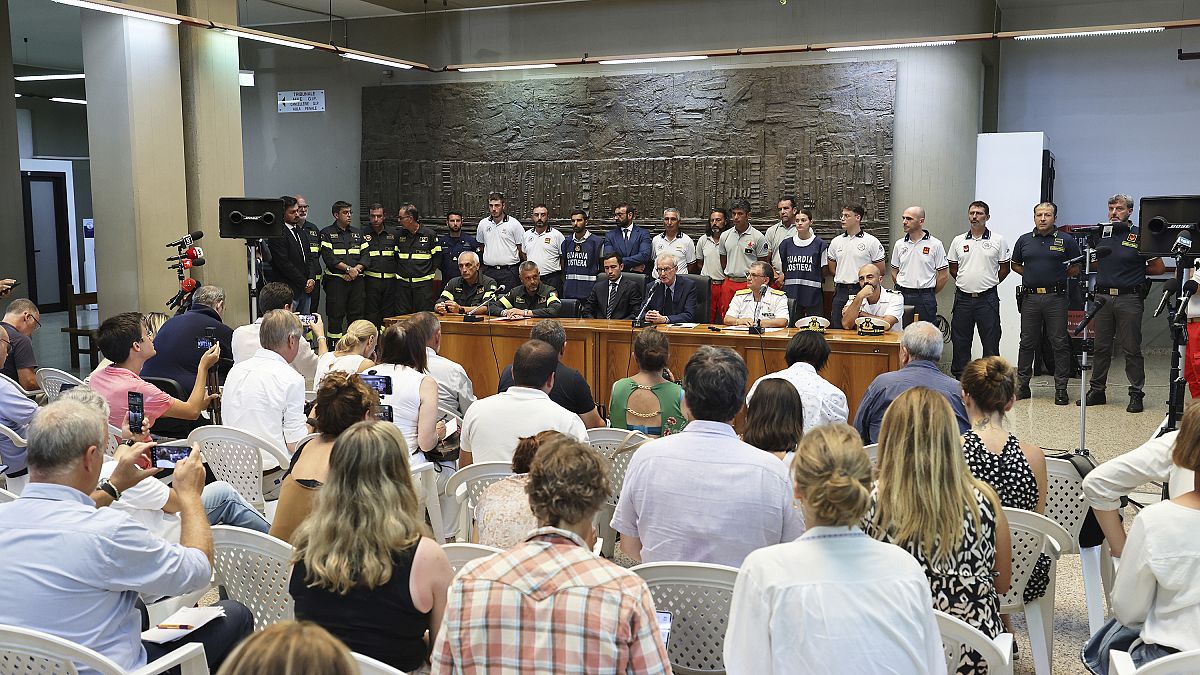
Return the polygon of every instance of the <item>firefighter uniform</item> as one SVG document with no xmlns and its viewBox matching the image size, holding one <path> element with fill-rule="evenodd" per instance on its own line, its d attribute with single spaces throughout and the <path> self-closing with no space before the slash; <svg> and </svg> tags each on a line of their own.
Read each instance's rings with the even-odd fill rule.
<svg viewBox="0 0 1200 675">
<path fill-rule="evenodd" d="M 384 226 L 379 233 L 369 226 L 363 233 L 362 260 L 366 266 L 364 273 L 365 299 L 365 310 L 366 318 L 382 328 L 384 318 L 393 316 L 396 312 L 395 290 L 397 275 L 397 266 L 396 251 L 397 237 L 390 228 Z"/>
<path fill-rule="evenodd" d="M 326 298 L 326 336 L 334 343 L 342 337 L 348 324 L 364 316 L 364 279 L 361 274 L 352 281 L 345 280 L 342 275 L 346 274 L 348 269 L 361 265 L 365 268 L 366 264 L 362 260 L 363 236 L 352 228 L 342 229 L 335 224 L 322 229 L 320 237 L 321 257 L 327 269 L 324 279 Z"/>
<path fill-rule="evenodd" d="M 433 282 L 435 275 L 441 264 L 441 248 L 436 233 L 427 225 L 420 225 L 416 231 L 412 232 L 402 227 L 397 231 L 396 256 L 397 263 L 396 310 L 399 314 L 408 314 L 423 311 L 430 311 L 433 307 Z"/>
<path fill-rule="evenodd" d="M 530 311 L 533 318 L 553 318 L 558 316 L 561 308 L 561 302 L 552 286 L 542 282 L 534 293 L 529 293 L 524 285 L 520 285 L 510 291 L 506 294 L 493 299 L 489 307 L 489 313 L 494 316 L 499 316 L 505 310 L 513 308 Z"/>
<path fill-rule="evenodd" d="M 309 311 L 313 313 L 319 312 L 319 306 L 323 276 L 322 271 L 322 263 L 320 251 L 320 229 L 310 221 L 305 220 L 303 227 L 308 238 L 309 246 L 306 256 L 309 267 L 309 276 L 316 281 L 313 290 L 309 294 L 310 300 Z"/>
</svg>

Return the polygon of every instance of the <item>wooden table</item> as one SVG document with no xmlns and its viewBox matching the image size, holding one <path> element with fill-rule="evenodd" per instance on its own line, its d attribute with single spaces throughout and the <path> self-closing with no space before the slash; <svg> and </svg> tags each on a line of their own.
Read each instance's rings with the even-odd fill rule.
<svg viewBox="0 0 1200 675">
<path fill-rule="evenodd" d="M 460 316 L 441 317 L 443 338 L 440 353 L 463 366 L 473 382 L 476 395 L 482 397 L 496 393 L 500 374 L 520 345 L 529 339 L 529 332 L 538 320 L 463 322 Z M 631 350 L 632 339 L 637 332 L 629 322 L 591 319 L 560 319 L 566 331 L 567 341 L 563 362 L 581 372 L 591 387 L 594 399 L 601 405 L 608 405 L 613 382 L 638 372 Z M 859 336 L 853 331 L 831 330 L 824 334 L 833 351 L 821 375 L 846 393 L 851 417 L 869 384 L 878 374 L 899 369 L 899 333 L 892 332 L 876 337 Z M 668 367 L 680 378 L 687 360 L 702 345 L 728 346 L 741 354 L 746 361 L 749 373 L 748 387 L 760 376 L 786 368 L 785 353 L 789 338 L 799 330 L 791 328 L 759 336 L 725 330 L 716 333 L 703 324 L 692 328 L 658 326 L 669 337 L 671 348 Z M 403 317 L 386 319 L 388 326 Z"/>
</svg>

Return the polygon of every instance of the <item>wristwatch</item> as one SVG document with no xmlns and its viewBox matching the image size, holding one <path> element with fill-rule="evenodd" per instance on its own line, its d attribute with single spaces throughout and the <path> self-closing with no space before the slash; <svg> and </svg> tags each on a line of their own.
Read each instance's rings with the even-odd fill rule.
<svg viewBox="0 0 1200 675">
<path fill-rule="evenodd" d="M 99 489 L 107 494 L 115 501 L 120 499 L 122 492 L 115 487 L 110 481 L 109 479 L 105 479 L 98 485 Z"/>
</svg>

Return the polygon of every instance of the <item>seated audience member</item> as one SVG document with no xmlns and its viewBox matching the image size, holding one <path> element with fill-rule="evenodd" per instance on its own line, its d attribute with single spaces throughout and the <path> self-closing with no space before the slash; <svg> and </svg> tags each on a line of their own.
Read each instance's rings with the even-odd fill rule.
<svg viewBox="0 0 1200 675">
<path fill-rule="evenodd" d="M 667 336 L 653 328 L 645 328 L 635 338 L 632 346 L 634 358 L 638 364 L 639 372 L 633 376 L 616 381 L 613 385 L 609 408 L 610 424 L 613 428 L 636 430 L 651 436 L 660 436 L 680 432 L 687 423 L 682 411 L 683 390 L 679 384 L 664 377 L 670 374 L 666 366 L 669 356 L 669 341 Z"/>
<path fill-rule="evenodd" d="M 440 629 L 452 569 L 438 542 L 428 537 L 408 461 L 409 452 L 402 435 L 395 425 L 374 421 L 356 423 L 336 439 L 330 458 L 327 480 L 313 504 L 313 511 L 295 533 L 294 567 L 289 585 L 297 619 L 315 621 L 354 650 L 404 671 L 416 671 L 426 662 L 432 641 Z"/>
<path fill-rule="evenodd" d="M 290 542 L 297 527 L 308 517 L 317 494 L 326 481 L 331 451 L 337 438 L 353 424 L 372 418 L 379 401 L 378 393 L 368 386 L 357 376 L 334 371 L 323 379 L 310 414 L 315 423 L 315 431 L 321 435 L 301 442 L 292 458 L 292 463 L 283 476 L 276 513 L 271 523 L 270 534 L 279 539 Z"/>
<path fill-rule="evenodd" d="M 226 379 L 221 402 L 222 419 L 225 425 L 250 433 L 275 444 L 277 448 L 291 454 L 300 440 L 309 433 L 306 423 L 304 377 L 290 367 L 302 341 L 302 327 L 297 316 L 285 309 L 270 310 L 263 318 L 259 332 L 260 348 L 253 357 L 235 365 Z M 264 453 L 264 468 L 276 469 L 274 460 Z"/>
<path fill-rule="evenodd" d="M 1193 481 L 1192 489 L 1142 509 L 1132 524 L 1113 586 L 1111 600 L 1114 616 L 1084 647 L 1084 662 L 1094 672 L 1108 673 L 1109 648 L 1127 651 L 1138 669 L 1152 661 L 1177 652 L 1200 649 L 1200 596 L 1197 592 L 1197 581 L 1200 577 L 1200 543 L 1195 535 L 1200 529 L 1200 483 Z M 1196 406 L 1190 406 L 1184 416 L 1171 455 L 1174 465 L 1194 473 L 1200 469 L 1200 421 Z"/>
<path fill-rule="evenodd" d="M 1005 414 L 1014 404 L 1017 391 L 1017 374 L 1013 366 L 997 355 L 972 361 L 965 367 L 961 380 L 964 404 L 972 426 L 962 436 L 964 457 L 972 474 L 992 487 L 1004 507 L 1044 513 L 1046 503 L 1047 473 L 1045 454 L 1039 446 L 1021 441 L 1003 427 Z M 1029 603 L 1043 596 L 1048 585 L 1051 560 L 1047 554 L 1041 554 L 1029 579 L 1024 594 L 1024 602 Z"/>
<path fill-rule="evenodd" d="M 143 314 L 143 322 L 147 329 L 151 340 L 153 340 L 157 333 L 170 317 L 164 313 L 155 311 Z M 101 357 L 99 362 L 90 374 L 84 378 L 84 382 L 90 382 L 90 378 L 108 365 L 112 365 L 112 361 L 105 357 L 101 352 Z"/>
<path fill-rule="evenodd" d="M 882 287 L 883 276 L 878 267 L 872 263 L 863 266 L 858 273 L 858 282 L 860 289 L 857 294 L 848 298 L 845 306 L 841 310 L 841 322 L 844 329 L 855 329 L 857 319 L 864 317 L 870 317 L 884 321 L 891 331 L 900 332 L 903 328 L 904 299 L 901 293 Z"/>
<path fill-rule="evenodd" d="M 554 288 L 540 281 L 540 273 L 536 264 L 530 261 L 524 261 L 518 268 L 521 285 L 498 297 L 493 297 L 489 304 L 488 312 L 492 315 L 513 318 L 551 318 L 559 316 L 561 309 L 561 302 Z"/>
<path fill-rule="evenodd" d="M 630 461 L 611 525 L 621 535 L 620 548 L 636 562 L 687 561 L 739 566 L 748 553 L 762 547 L 793 540 L 805 531 L 802 515 L 794 509 L 792 492 L 784 463 L 739 439 L 731 424 L 744 404 L 748 368 L 739 354 L 730 349 L 702 345 L 688 361 L 684 374 L 684 413 L 690 421 L 684 431 L 642 444 Z"/>
<path fill-rule="evenodd" d="M 359 675 L 360 669 L 348 647 L 322 627 L 310 622 L 283 621 L 272 625 L 246 639 L 227 658 L 217 675 L 262 675 L 268 673 L 275 675 Z"/>
<path fill-rule="evenodd" d="M 817 373 L 825 367 L 831 351 L 825 336 L 816 331 L 801 330 L 790 339 L 784 356 L 789 368 L 763 376 L 754 382 L 747 396 L 747 405 L 750 406 L 758 387 L 768 379 L 782 379 L 791 383 L 802 395 L 804 427 L 806 432 L 818 426 L 834 423 L 845 423 L 848 419 L 848 407 L 845 393 Z"/>
<path fill-rule="evenodd" d="M 474 511 L 476 534 L 471 540 L 484 545 L 507 549 L 523 541 L 529 532 L 538 527 L 538 523 L 530 508 L 526 491 L 530 466 L 540 447 L 556 440 L 569 438 L 559 432 L 547 430 L 539 432 L 536 436 L 521 438 L 514 452 L 512 463 L 512 475 L 492 483 L 485 488 L 479 498 Z"/>
<path fill-rule="evenodd" d="M 729 675 L 820 672 L 839 673 L 932 673 L 945 671 L 945 662 L 929 586 L 923 567 L 901 548 L 878 541 L 863 533 L 860 523 L 869 506 L 873 469 L 856 431 L 842 422 L 817 428 L 805 436 L 790 469 L 796 497 L 803 509 L 808 529 L 797 541 L 766 547 L 749 554 L 738 572 L 724 645 L 724 666 Z"/>
<path fill-rule="evenodd" d="M 23 389 L 31 391 L 39 389 L 35 375 L 38 365 L 31 339 L 32 334 L 40 327 L 40 312 L 33 302 L 24 298 L 17 298 L 10 303 L 0 324 L 4 329 L 8 343 L 9 358 L 0 369 L 0 373 L 19 383 Z"/>
<path fill-rule="evenodd" d="M 570 437 L 583 441 L 587 439 L 586 429 L 579 417 L 551 400 L 548 394 L 553 388 L 556 370 L 559 364 L 559 350 L 542 340 L 530 340 L 522 345 L 515 354 L 512 368 L 514 385 L 504 392 L 481 399 L 469 409 L 464 419 L 461 443 L 460 468 L 475 462 L 498 461 L 510 461 L 519 438 L 533 435 L 547 429 L 559 431 Z"/>
<path fill-rule="evenodd" d="M 432 674 L 441 675 L 464 672 L 633 673 L 654 675 L 670 672 L 669 660 L 657 627 L 653 599 L 645 583 L 634 573 L 591 553 L 596 536 L 592 520 L 610 493 L 607 462 L 593 448 L 572 440 L 560 440 L 541 447 L 531 466 L 526 490 L 529 504 L 541 527 L 527 534 L 524 541 L 501 553 L 466 564 L 454 579 L 449 590 L 444 625 L 434 648 Z M 556 649 L 543 649 L 540 645 L 556 645 Z"/>
<path fill-rule="evenodd" d="M 442 333 L 441 324 L 436 315 L 430 312 L 420 312 L 408 318 L 409 324 L 415 327 L 426 335 L 427 372 L 437 381 L 439 406 L 444 409 L 457 412 L 461 417 L 476 400 L 471 380 L 461 365 L 439 354 L 442 341 Z"/>
<path fill-rule="evenodd" d="M 135 607 L 139 594 L 177 596 L 207 587 L 212 573 L 212 536 L 200 496 L 206 474 L 198 450 L 175 466 L 172 485 L 180 501 L 180 543 L 167 542 L 116 509 L 99 508 L 88 495 L 98 485 L 109 431 L 100 413 L 74 400 L 54 402 L 39 411 L 29 429 L 27 449 L 31 481 L 17 501 L 0 505 L 0 550 L 5 551 L 5 564 L 0 567 L 0 581 L 6 590 L 6 600 L 0 607 L 0 623 L 43 631 L 98 651 L 126 670 L 134 670 L 188 642 L 202 642 L 210 670 L 217 667 L 231 648 L 254 628 L 251 612 L 240 604 L 229 600 L 217 602 L 226 613 L 177 641 L 160 644 L 140 641 L 141 619 Z M 148 446 L 135 446 L 136 453 Z"/>
<path fill-rule="evenodd" d="M 913 387 L 922 386 L 941 393 L 952 407 L 960 433 L 965 433 L 970 427 L 961 395 L 962 389 L 958 381 L 940 371 L 938 365 L 944 345 L 941 333 L 932 323 L 918 320 L 904 329 L 900 344 L 900 370 L 880 374 L 872 381 L 858 406 L 853 426 L 859 430 L 864 442 L 868 444 L 876 442 L 879 438 L 882 419 L 893 400 Z"/>
<path fill-rule="evenodd" d="M 38 408 L 37 404 L 25 395 L 19 386 L 0 377 L 0 423 L 24 438 L 27 432 L 27 428 Z M 6 436 L 0 435 L 0 463 L 7 465 L 6 474 L 8 490 L 19 495 L 28 480 L 28 470 L 26 464 L 26 448 L 18 447 Z M 9 340 L 0 335 L 0 368 L 6 363 L 10 345 Z"/>
<path fill-rule="evenodd" d="M 205 393 L 206 373 L 219 359 L 222 347 L 218 343 L 202 354 L 197 367 L 189 397 L 185 400 L 176 399 L 140 377 L 143 365 L 155 355 L 153 338 L 140 313 L 130 312 L 116 315 L 105 320 L 99 325 L 97 341 L 100 351 L 113 363 L 91 376 L 88 384 L 107 401 L 110 411 L 108 423 L 119 428 L 127 421 L 129 392 L 142 393 L 145 418 L 155 421 L 165 418 L 195 421 L 216 397 Z"/>
<path fill-rule="evenodd" d="M 581 303 L 580 316 L 584 318 L 627 320 L 634 318 L 642 307 L 644 290 L 642 282 L 621 276 L 624 269 L 620 254 L 611 251 L 602 260 L 605 278 L 595 283 L 588 297 Z"/>
<path fill-rule="evenodd" d="M 488 304 L 493 301 L 497 288 L 497 281 L 481 273 L 479 257 L 474 251 L 464 251 L 458 254 L 458 267 L 461 275 L 447 281 L 434 309 L 437 314 L 488 314 Z"/>
<path fill-rule="evenodd" d="M 747 288 L 736 290 L 724 318 L 725 325 L 773 327 L 778 328 L 788 327 L 791 322 L 787 297 L 784 291 L 771 288 L 770 284 L 774 275 L 773 268 L 768 263 L 757 261 L 749 265 L 746 278 L 748 284 Z"/>
<path fill-rule="evenodd" d="M 360 319 L 352 322 L 347 328 L 343 337 L 338 340 L 333 351 L 327 351 L 318 358 L 314 376 L 314 387 L 319 387 L 320 383 L 329 372 L 338 371 L 350 374 L 363 372 L 375 365 L 374 360 L 380 331 L 371 321 Z"/>
<path fill-rule="evenodd" d="M 677 259 L 673 253 L 664 253 L 656 258 L 655 267 L 659 277 L 647 287 L 645 297 L 649 299 L 643 318 L 647 323 L 664 324 L 692 322 L 696 305 L 698 301 L 695 283 L 686 278 L 677 275 Z"/>
<path fill-rule="evenodd" d="M 250 359 L 260 347 L 258 332 L 264 314 L 272 309 L 283 309 L 291 311 L 293 304 L 293 291 L 283 282 L 272 282 L 264 285 L 258 294 L 258 305 L 260 317 L 252 323 L 235 329 L 231 340 L 233 360 L 235 364 Z M 291 365 L 298 372 L 305 377 L 306 382 L 315 382 L 318 358 L 328 352 L 323 322 L 319 314 L 313 313 L 314 322 L 308 326 L 316 337 L 317 351 L 313 351 L 307 340 L 302 341 L 296 358 Z"/>
<path fill-rule="evenodd" d="M 796 449 L 804 432 L 805 424 L 802 398 L 794 386 L 787 380 L 775 378 L 763 382 L 752 405 L 748 405 L 742 440 L 755 447 L 773 454 L 790 467 L 792 463 Z"/>
<path fill-rule="evenodd" d="M 993 490 L 984 482 L 972 476 L 962 455 L 961 441 L 950 406 L 944 396 L 928 388 L 915 387 L 898 397 L 888 410 L 882 424 L 877 458 L 878 479 L 864 523 L 866 531 L 877 539 L 903 547 L 924 566 L 933 599 L 933 607 L 961 619 L 992 638 L 1004 631 L 999 612 L 999 597 L 1008 591 L 1011 580 L 1011 543 L 1007 520 Z M 964 655 L 963 669 L 973 672 L 980 656 L 974 651 Z"/>
<path fill-rule="evenodd" d="M 586 428 L 596 428 L 605 426 L 605 420 L 600 416 L 589 385 L 583 375 L 577 370 L 563 363 L 562 359 L 565 354 L 567 337 L 562 323 L 553 319 L 545 319 L 537 323 L 530 332 L 530 339 L 544 341 L 558 350 L 558 364 L 556 368 L 554 385 L 549 394 L 551 400 L 579 416 Z M 505 392 L 513 385 L 512 364 L 505 368 L 500 377 L 498 391 Z"/>
<path fill-rule="evenodd" d="M 197 370 L 201 356 L 205 353 L 205 349 L 198 347 L 198 340 L 211 331 L 221 347 L 221 352 L 226 357 L 217 364 L 222 381 L 233 364 L 230 357 L 233 330 L 222 322 L 225 306 L 225 292 L 219 287 L 205 284 L 194 292 L 191 306 L 186 312 L 170 317 L 153 336 L 155 355 L 147 360 L 141 372 L 141 376 L 171 379 L 178 383 L 182 391 L 190 391 L 198 374 Z"/>
</svg>

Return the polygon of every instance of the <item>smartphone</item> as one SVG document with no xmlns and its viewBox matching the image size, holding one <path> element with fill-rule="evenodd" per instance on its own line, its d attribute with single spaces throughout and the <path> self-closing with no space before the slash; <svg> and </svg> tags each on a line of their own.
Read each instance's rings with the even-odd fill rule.
<svg viewBox="0 0 1200 675">
<path fill-rule="evenodd" d="M 304 326 L 309 326 L 313 324 L 316 320 L 315 315 L 311 314 L 298 314 L 299 319 L 303 327 Z"/>
<path fill-rule="evenodd" d="M 458 423 L 456 418 L 452 417 L 445 420 L 446 428 L 445 437 L 448 438 L 458 431 Z"/>
<path fill-rule="evenodd" d="M 128 415 L 128 425 L 131 432 L 135 434 L 139 434 L 143 433 L 144 411 L 144 402 L 143 393 L 132 391 L 128 393 L 127 401 Z"/>
<path fill-rule="evenodd" d="M 661 637 L 665 647 L 669 647 L 669 638 L 672 626 L 673 616 L 671 612 L 665 611 L 656 611 L 657 622 Z"/>
<path fill-rule="evenodd" d="M 360 374 L 359 376 L 365 384 L 374 389 L 381 395 L 391 395 L 393 391 L 392 388 L 392 380 L 391 376 L 383 375 Z"/>
<path fill-rule="evenodd" d="M 376 414 L 376 418 L 381 421 L 393 422 L 393 410 L 391 405 L 379 405 Z"/>
<path fill-rule="evenodd" d="M 60 386 L 60 393 L 68 391 L 78 385 L 77 383 L 63 382 Z"/>
<path fill-rule="evenodd" d="M 213 345 L 217 343 L 217 339 L 212 336 L 204 335 L 206 336 L 197 336 L 196 343 L 198 349 L 206 351 L 212 348 Z"/>
<path fill-rule="evenodd" d="M 151 454 L 153 465 L 158 468 L 174 468 L 178 462 L 188 457 L 192 451 L 191 444 L 185 439 L 155 445 L 151 449 Z"/>
</svg>

